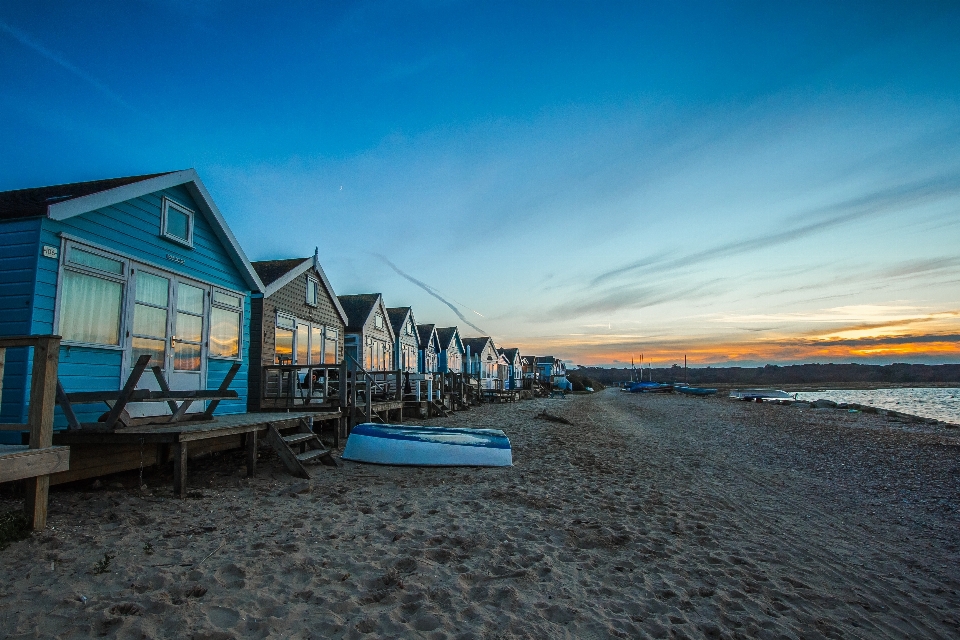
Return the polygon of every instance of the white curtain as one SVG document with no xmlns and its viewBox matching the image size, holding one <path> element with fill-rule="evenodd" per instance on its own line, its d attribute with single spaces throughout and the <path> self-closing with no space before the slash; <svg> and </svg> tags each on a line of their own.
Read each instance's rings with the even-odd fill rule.
<svg viewBox="0 0 960 640">
<path fill-rule="evenodd" d="M 59 330 L 64 340 L 93 344 L 120 345 L 120 311 L 123 287 L 121 283 L 77 272 L 66 270 L 63 275 L 63 282 L 61 288 L 61 313 Z"/>
</svg>

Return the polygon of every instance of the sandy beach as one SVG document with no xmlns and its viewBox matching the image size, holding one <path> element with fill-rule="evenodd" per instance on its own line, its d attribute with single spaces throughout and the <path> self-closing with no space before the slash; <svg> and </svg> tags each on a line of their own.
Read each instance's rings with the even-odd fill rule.
<svg viewBox="0 0 960 640">
<path fill-rule="evenodd" d="M 429 424 L 502 428 L 513 443 L 515 467 L 504 469 L 410 469 L 346 464 L 340 469 L 316 467 L 313 481 L 290 478 L 271 450 L 262 448 L 257 478 L 245 479 L 241 451 L 192 463 L 188 500 L 171 497 L 169 469 L 143 471 L 143 484 L 137 472 L 53 490 L 48 529 L 0 552 L 0 635 L 11 638 L 341 638 L 380 637 L 473 638 L 539 637 L 546 638 L 960 638 L 960 430 L 892 422 L 879 415 L 733 402 L 725 399 L 625 394 L 612 390 L 592 395 L 478 407 Z M 542 408 L 572 421 L 572 426 L 535 418 Z M 0 508 L 15 509 L 20 503 L 5 498 Z"/>
</svg>

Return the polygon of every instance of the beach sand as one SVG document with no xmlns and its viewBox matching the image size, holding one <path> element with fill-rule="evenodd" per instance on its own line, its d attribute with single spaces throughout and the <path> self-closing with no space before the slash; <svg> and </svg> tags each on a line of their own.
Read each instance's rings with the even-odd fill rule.
<svg viewBox="0 0 960 640">
<path fill-rule="evenodd" d="M 478 407 L 429 424 L 503 429 L 513 442 L 515 467 L 504 469 L 413 469 L 346 464 L 342 469 L 315 468 L 313 481 L 292 479 L 269 449 L 262 449 L 257 478 L 244 479 L 242 452 L 224 454 L 191 463 L 192 499 L 171 498 L 169 469 L 144 471 L 145 493 L 136 472 L 52 491 L 49 528 L 0 552 L 0 635 L 11 638 L 68 638 L 100 635 L 122 638 L 532 637 L 555 638 L 960 638 L 960 433 L 955 429 L 892 423 L 879 415 L 733 402 L 725 399 L 626 394 L 610 390 L 593 395 Z M 544 408 L 573 422 L 568 426 L 533 417 Z M 4 499 L 2 509 L 20 505 Z"/>
</svg>

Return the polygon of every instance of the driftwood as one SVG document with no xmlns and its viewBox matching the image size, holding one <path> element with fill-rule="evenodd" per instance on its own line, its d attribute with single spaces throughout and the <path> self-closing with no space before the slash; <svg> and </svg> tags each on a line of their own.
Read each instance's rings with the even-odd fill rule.
<svg viewBox="0 0 960 640">
<path fill-rule="evenodd" d="M 546 420 L 553 422 L 560 423 L 568 425 L 574 425 L 571 421 L 563 417 L 554 415 L 549 413 L 545 410 L 542 411 L 533 417 Z"/>
</svg>

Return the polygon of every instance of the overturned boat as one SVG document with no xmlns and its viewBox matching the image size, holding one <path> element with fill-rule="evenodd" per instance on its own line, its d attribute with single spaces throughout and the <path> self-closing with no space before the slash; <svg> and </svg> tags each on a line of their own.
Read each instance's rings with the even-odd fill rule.
<svg viewBox="0 0 960 640">
<path fill-rule="evenodd" d="M 684 385 L 675 385 L 673 390 L 679 393 L 690 395 L 703 396 L 707 396 L 717 394 L 718 390 L 714 388 L 709 388 L 695 387 Z"/>
<path fill-rule="evenodd" d="M 776 402 L 787 401 L 791 401 L 796 399 L 796 394 L 790 394 L 781 390 L 765 389 L 749 389 L 747 390 L 735 390 L 731 392 L 730 398 L 746 401 L 763 402 L 772 401 Z"/>
<path fill-rule="evenodd" d="M 502 430 L 490 429 L 452 428 L 366 423 L 353 427 L 341 457 L 346 460 L 376 464 L 418 466 L 486 466 L 495 467 L 512 466 L 512 452 L 509 440 Z"/>
</svg>

